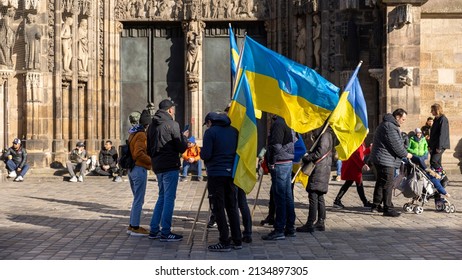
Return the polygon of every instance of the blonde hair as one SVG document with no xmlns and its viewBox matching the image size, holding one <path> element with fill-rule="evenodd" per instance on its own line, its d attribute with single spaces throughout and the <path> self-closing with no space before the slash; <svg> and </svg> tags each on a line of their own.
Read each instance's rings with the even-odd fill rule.
<svg viewBox="0 0 462 280">
<path fill-rule="evenodd" d="M 443 114 L 443 109 L 441 105 L 436 103 L 431 106 L 431 110 L 434 110 L 437 114 L 439 116 Z"/>
</svg>

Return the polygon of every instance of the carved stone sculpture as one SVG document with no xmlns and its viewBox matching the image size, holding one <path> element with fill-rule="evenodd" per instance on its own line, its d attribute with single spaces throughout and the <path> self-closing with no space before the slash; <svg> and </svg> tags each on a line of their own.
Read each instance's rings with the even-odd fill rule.
<svg viewBox="0 0 462 280">
<path fill-rule="evenodd" d="M 412 79 L 413 73 L 413 68 L 409 67 L 401 67 L 403 68 L 398 68 L 398 80 L 399 84 L 401 87 L 408 86 L 412 86 L 413 82 L 413 77 Z"/>
<path fill-rule="evenodd" d="M 37 9 L 40 5 L 40 0 L 25 0 L 25 9 Z"/>
<path fill-rule="evenodd" d="M 12 58 L 12 53 L 15 41 L 15 31 L 12 26 L 14 18 L 15 12 L 15 8 L 10 6 L 0 20 L 0 66 L 6 67 L 8 69 L 12 69 L 13 65 Z"/>
<path fill-rule="evenodd" d="M 26 18 L 26 23 L 24 29 L 25 51 L 25 69 L 31 70 L 40 69 L 41 42 L 42 33 L 40 26 L 36 22 L 36 15 L 32 14 L 28 14 Z"/>
<path fill-rule="evenodd" d="M 63 69 L 66 75 L 67 74 L 71 74 L 73 72 L 70 68 L 70 66 L 72 58 L 72 32 L 71 27 L 73 23 L 73 18 L 70 16 L 65 18 L 65 20 L 62 27 L 61 34 L 62 47 L 63 57 Z"/>
<path fill-rule="evenodd" d="M 84 75 L 88 73 L 88 57 L 89 53 L 88 44 L 88 24 L 87 19 L 82 19 L 79 25 L 78 32 L 78 66 L 79 74 L 80 74 Z"/>
<path fill-rule="evenodd" d="M 186 37 L 187 45 L 187 50 L 186 70 L 188 74 L 198 74 L 198 57 L 199 47 L 202 43 L 201 35 L 197 27 L 197 23 L 192 21 L 189 25 L 188 30 Z"/>
<path fill-rule="evenodd" d="M 304 21 L 302 17 L 298 17 L 300 18 L 297 18 L 297 38 L 296 42 L 297 54 L 297 61 L 302 64 L 306 64 L 306 30 Z"/>
<path fill-rule="evenodd" d="M 320 65 L 321 36 L 321 23 L 319 15 L 314 15 L 313 18 L 313 39 L 312 37 L 313 43 L 313 54 L 315 63 L 314 67 L 316 70 L 320 69 Z"/>
</svg>

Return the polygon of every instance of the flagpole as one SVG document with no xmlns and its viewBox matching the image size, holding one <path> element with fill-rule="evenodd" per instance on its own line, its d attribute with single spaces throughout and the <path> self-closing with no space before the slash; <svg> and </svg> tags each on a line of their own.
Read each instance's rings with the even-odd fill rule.
<svg viewBox="0 0 462 280">
<path fill-rule="evenodd" d="M 247 36 L 245 32 L 244 42 L 243 40 L 242 45 L 239 55 L 239 58 L 237 67 L 236 72 L 236 76 L 232 89 L 232 96 L 231 100 L 235 99 L 234 98 L 235 93 L 235 89 L 240 79 L 244 72 L 244 70 L 240 71 L 239 70 L 241 66 L 242 59 L 244 52 L 244 47 Z"/>
</svg>

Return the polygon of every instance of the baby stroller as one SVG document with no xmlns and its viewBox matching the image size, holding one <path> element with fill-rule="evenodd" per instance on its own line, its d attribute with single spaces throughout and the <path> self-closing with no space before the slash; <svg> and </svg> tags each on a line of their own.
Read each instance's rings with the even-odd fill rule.
<svg viewBox="0 0 462 280">
<path fill-rule="evenodd" d="M 417 165 L 409 161 L 403 161 L 401 165 L 399 175 L 395 178 L 394 187 L 397 190 L 401 192 L 394 195 L 397 196 L 402 193 L 404 197 L 409 198 L 409 201 L 403 205 L 403 210 L 406 212 L 413 212 L 420 215 L 424 211 L 423 207 L 431 198 L 435 198 L 435 206 L 437 211 L 446 211 L 447 213 L 451 213 L 455 212 L 455 206 L 450 203 L 447 199 L 441 197 L 437 189 L 432 181 L 432 177 L 430 176 Z"/>
</svg>

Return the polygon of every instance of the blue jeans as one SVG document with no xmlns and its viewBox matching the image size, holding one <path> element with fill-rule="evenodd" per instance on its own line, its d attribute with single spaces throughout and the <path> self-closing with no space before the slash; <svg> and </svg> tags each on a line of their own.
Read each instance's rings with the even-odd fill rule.
<svg viewBox="0 0 462 280">
<path fill-rule="evenodd" d="M 142 207 L 144 203 L 147 181 L 147 171 L 145 168 L 138 166 L 134 166 L 133 169 L 128 171 L 128 176 L 130 184 L 131 189 L 134 197 L 131 210 L 130 217 L 130 226 L 139 226 L 140 222 Z"/>
<path fill-rule="evenodd" d="M 336 165 L 336 174 L 337 176 L 341 176 L 342 160 L 337 160 Z"/>
<path fill-rule="evenodd" d="M 11 172 L 12 171 L 16 171 L 18 167 L 14 161 L 12 160 L 7 160 L 6 163 L 7 170 Z M 23 177 L 24 177 L 28 170 L 29 170 L 30 166 L 28 164 L 24 164 L 19 175 Z"/>
<path fill-rule="evenodd" d="M 185 160 L 184 159 L 183 164 L 182 177 L 187 177 L 188 171 L 190 167 L 195 165 L 197 168 L 197 175 L 199 179 L 202 178 L 202 161 L 200 160 L 196 162 L 191 163 Z"/>
<path fill-rule="evenodd" d="M 174 206 L 176 195 L 177 188 L 178 184 L 179 174 L 178 170 L 174 170 L 156 174 L 157 176 L 159 191 L 158 199 L 154 208 L 152 218 L 150 224 L 151 233 L 155 233 L 159 231 L 161 226 L 161 235 L 167 235 L 171 233 L 171 228 Z"/>
<path fill-rule="evenodd" d="M 270 170 L 271 174 L 272 186 L 271 184 L 273 194 L 276 211 L 275 223 L 273 227 L 278 232 L 284 232 L 284 230 L 290 231 L 294 229 L 295 216 L 294 205 L 293 193 L 291 185 L 291 180 L 292 162 L 287 163 L 276 164 L 274 169 Z"/>
</svg>

